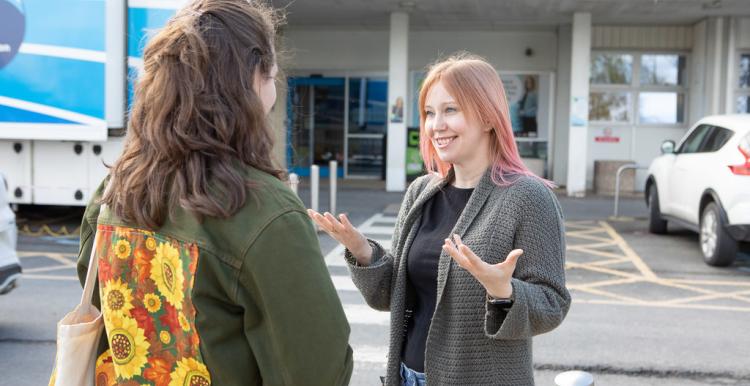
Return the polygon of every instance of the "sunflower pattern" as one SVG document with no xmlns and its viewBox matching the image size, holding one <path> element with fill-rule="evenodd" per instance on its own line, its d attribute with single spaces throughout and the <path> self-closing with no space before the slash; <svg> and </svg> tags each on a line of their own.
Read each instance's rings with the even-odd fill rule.
<svg viewBox="0 0 750 386">
<path fill-rule="evenodd" d="M 99 280 L 101 301 L 109 349 L 100 356 L 96 368 L 96 386 L 127 385 L 153 385 L 157 386 L 188 385 L 211 385 L 211 377 L 202 359 L 199 348 L 200 340 L 195 328 L 195 309 L 192 303 L 191 294 L 199 252 L 197 245 L 181 242 L 155 233 L 127 227 L 98 225 L 99 241 L 95 247 L 100 258 Z"/>
</svg>

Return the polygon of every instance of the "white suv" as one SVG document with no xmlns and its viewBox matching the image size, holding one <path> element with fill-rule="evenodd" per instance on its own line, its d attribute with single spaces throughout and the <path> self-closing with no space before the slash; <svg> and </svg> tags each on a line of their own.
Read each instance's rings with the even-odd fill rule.
<svg viewBox="0 0 750 386">
<path fill-rule="evenodd" d="M 735 259 L 740 242 L 750 242 L 750 114 L 712 116 L 702 119 L 686 134 L 676 149 L 674 141 L 665 141 L 662 145 L 662 154 L 651 163 L 645 188 L 646 200 L 650 209 L 649 232 L 662 234 L 667 232 L 667 222 L 673 222 L 698 232 L 702 252 L 706 263 L 713 266 L 729 266 Z"/>
</svg>

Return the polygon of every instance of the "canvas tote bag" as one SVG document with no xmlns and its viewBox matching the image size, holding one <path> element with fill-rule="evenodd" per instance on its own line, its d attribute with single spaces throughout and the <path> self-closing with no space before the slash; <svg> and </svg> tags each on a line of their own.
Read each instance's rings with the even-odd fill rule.
<svg viewBox="0 0 750 386">
<path fill-rule="evenodd" d="M 95 365 L 98 345 L 104 326 L 101 312 L 92 305 L 92 298 L 97 278 L 98 266 L 98 259 L 95 254 L 99 234 L 96 231 L 90 256 L 88 270 L 81 300 L 77 307 L 57 323 L 57 341 L 56 364 L 50 382 L 50 386 L 93 386 L 95 382 Z"/>
</svg>

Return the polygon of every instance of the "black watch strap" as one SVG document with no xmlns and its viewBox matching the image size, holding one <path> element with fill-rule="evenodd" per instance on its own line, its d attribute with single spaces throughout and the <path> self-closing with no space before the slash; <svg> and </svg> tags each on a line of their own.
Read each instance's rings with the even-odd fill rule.
<svg viewBox="0 0 750 386">
<path fill-rule="evenodd" d="M 487 293 L 487 303 L 491 305 L 506 309 L 511 308 L 514 302 L 514 301 L 513 297 L 509 298 L 494 298 L 488 295 Z"/>
</svg>

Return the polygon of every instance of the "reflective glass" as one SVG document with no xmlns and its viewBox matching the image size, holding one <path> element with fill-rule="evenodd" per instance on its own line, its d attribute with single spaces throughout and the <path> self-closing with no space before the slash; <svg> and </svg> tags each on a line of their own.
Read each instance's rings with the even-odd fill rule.
<svg viewBox="0 0 750 386">
<path fill-rule="evenodd" d="M 387 125 L 386 121 L 387 117 L 387 80 L 383 79 L 357 78 L 349 78 L 349 133 L 385 133 Z"/>
<path fill-rule="evenodd" d="M 590 82 L 593 84 L 630 84 L 632 79 L 632 69 L 633 55 L 619 54 L 600 53 L 592 55 L 591 64 L 591 74 Z"/>
<path fill-rule="evenodd" d="M 589 121 L 614 122 L 625 122 L 629 121 L 630 97 L 629 93 L 619 92 L 591 92 L 589 100 Z"/>
<path fill-rule="evenodd" d="M 748 95 L 738 96 L 737 101 L 736 108 L 737 108 L 736 112 L 739 113 L 750 113 L 750 96 Z"/>
<path fill-rule="evenodd" d="M 686 64 L 686 60 L 685 56 L 679 55 L 644 55 L 641 57 L 640 80 L 640 85 L 671 86 L 680 86 L 685 84 Z"/>
<path fill-rule="evenodd" d="M 638 106 L 639 124 L 674 124 L 683 122 L 685 103 L 683 94 L 672 92 L 641 92 L 639 95 Z"/>
<path fill-rule="evenodd" d="M 740 56 L 739 75 L 739 88 L 750 88 L 750 54 L 743 54 Z"/>
<path fill-rule="evenodd" d="M 350 136 L 348 146 L 348 175 L 382 177 L 384 173 L 384 138 L 351 138 Z"/>
</svg>

